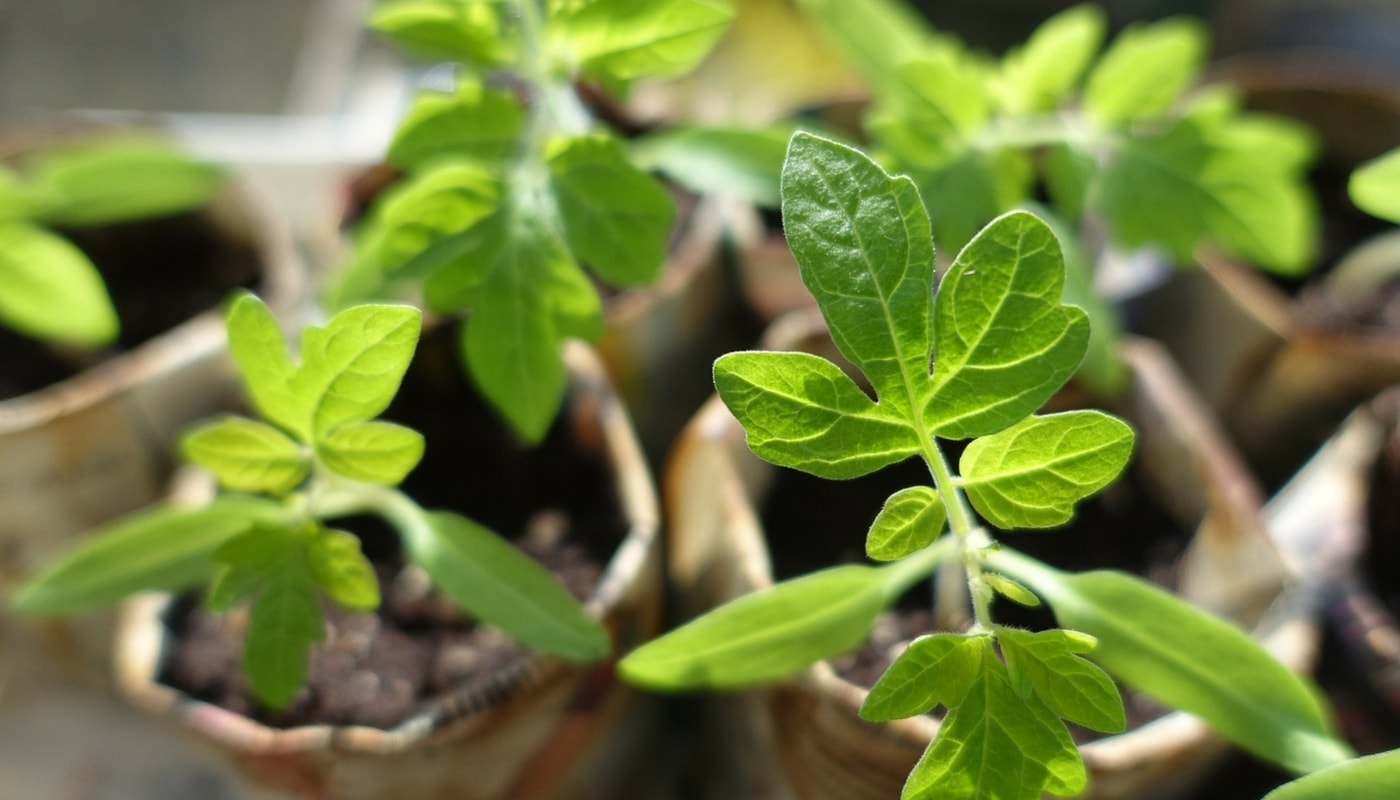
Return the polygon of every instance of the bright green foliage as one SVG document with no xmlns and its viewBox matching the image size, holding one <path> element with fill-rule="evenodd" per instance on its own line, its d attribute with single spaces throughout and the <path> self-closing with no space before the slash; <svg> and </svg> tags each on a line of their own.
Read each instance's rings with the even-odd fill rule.
<svg viewBox="0 0 1400 800">
<path fill-rule="evenodd" d="M 781 168 L 791 130 L 783 128 L 755 129 L 736 127 L 682 127 L 649 134 L 631 143 L 632 159 L 639 167 L 660 171 L 679 184 L 698 193 L 743 197 L 761 206 L 773 208 L 778 206 Z"/>
<path fill-rule="evenodd" d="M 1022 113 L 1054 110 L 1067 100 L 1101 46 L 1105 35 L 1105 21 L 1101 12 L 1094 6 L 1083 5 L 1074 8 L 1051 19 L 1033 34 L 1024 45 L 1009 52 L 1001 65 L 1001 94 L 1008 109 Z"/>
<path fill-rule="evenodd" d="M 891 177 L 860 152 L 801 132 L 791 142 L 782 178 L 784 224 L 791 247 L 840 351 L 870 383 L 874 400 L 838 367 L 815 356 L 790 353 L 733 353 L 716 361 L 715 386 L 761 458 L 823 477 L 853 478 L 918 453 L 929 467 L 934 486 L 909 487 L 889 497 L 866 536 L 869 555 L 892 562 L 879 568 L 851 565 L 816 573 L 734 601 L 629 654 L 618 666 L 627 679 L 657 688 L 730 687 L 787 676 L 808 662 L 854 647 L 882 609 L 952 554 L 966 574 L 975 620 L 970 630 L 917 638 L 872 688 L 861 714 L 876 721 L 947 709 L 938 734 L 909 777 L 902 797 L 947 800 L 1034 800 L 1045 793 L 1071 797 L 1085 789 L 1087 777 L 1066 722 L 1111 732 L 1125 726 L 1122 701 L 1106 670 L 1166 701 L 1200 714 L 1226 735 L 1263 756 L 1300 769 L 1334 761 L 1342 749 L 1328 734 L 1305 684 L 1231 627 L 1135 579 L 1064 575 L 999 548 L 971 512 L 1002 528 L 1047 527 L 1070 521 L 1076 504 L 1117 478 L 1131 455 L 1134 432 L 1118 419 L 1093 410 L 1041 416 L 1034 412 L 1071 376 L 1089 343 L 1085 314 L 1061 302 L 1065 269 L 1058 242 L 1048 226 L 1030 213 L 1013 212 L 994 219 L 960 252 L 936 288 L 927 214 L 910 179 Z M 997 594 L 1030 606 L 1044 598 L 1067 628 L 1031 633 L 994 622 L 991 603 Z M 948 468 L 943 441 L 970 438 L 957 475 Z"/>
<path fill-rule="evenodd" d="M 337 302 L 352 302 L 393 291 L 400 282 L 420 282 L 427 302 L 443 314 L 466 313 L 469 317 L 461 348 L 469 372 L 487 399 L 529 443 L 541 440 L 563 400 L 564 379 L 559 350 L 565 337 L 595 338 L 601 330 L 602 303 L 584 268 L 612 286 L 627 287 L 652 283 L 665 259 L 676 209 L 664 185 L 632 162 L 620 140 L 596 126 L 574 84 L 586 78 L 616 90 L 639 78 L 676 76 L 697 64 L 726 27 L 734 12 L 715 0 L 398 0 L 378 7 L 370 24 L 413 53 L 463 62 L 455 92 L 423 94 L 402 122 L 390 148 L 389 159 L 409 174 L 377 204 L 359 238 L 358 252 L 333 294 Z M 496 69 L 509 70 L 511 91 L 493 89 Z M 741 164 L 744 155 L 722 146 L 718 158 Z"/>
<path fill-rule="evenodd" d="M 35 158 L 20 175 L 0 167 L 0 323 L 33 338 L 87 347 L 107 345 L 117 338 L 120 326 L 100 274 L 83 252 L 44 226 L 76 227 L 117 223 L 182 212 L 203 205 L 221 186 L 225 177 L 218 168 L 188 158 L 162 145 L 136 140 L 112 140 L 57 149 Z"/>
<path fill-rule="evenodd" d="M 1200 716 L 1220 733 L 1259 756 L 1301 773 L 1320 769 L 1348 758 L 1349 750 L 1329 733 L 1329 724 L 1319 703 L 1317 691 L 1280 664 L 1236 627 L 1187 604 L 1159 588 L 1123 573 L 1100 571 L 1081 574 L 1065 574 L 1005 549 L 987 557 L 991 566 L 1031 586 L 1054 610 L 1059 622 L 1098 639 L 1091 658 L 1120 680 L 1167 704 Z"/>
<path fill-rule="evenodd" d="M 1353 173 L 1348 186 L 1350 197 L 1357 207 L 1376 217 L 1400 224 L 1400 149 L 1396 149 L 1362 166 Z"/>
<path fill-rule="evenodd" d="M 1103 56 L 1088 76 L 1083 99 L 1086 111 L 1097 121 L 1108 126 L 1157 117 L 1165 113 L 1192 82 L 1203 65 L 1208 44 L 1205 26 L 1182 18 L 1175 18 L 1148 25 L 1134 26 L 1123 32 Z"/>
<path fill-rule="evenodd" d="M 227 317 L 230 351 L 242 371 L 253 404 L 266 422 L 230 416 L 194 428 L 182 441 L 186 458 L 212 472 L 225 489 L 271 495 L 279 500 L 227 494 L 196 510 L 156 509 L 114 524 L 35 578 L 15 598 L 16 607 L 32 613 L 66 613 L 113 603 L 132 592 L 208 585 L 207 604 L 216 612 L 251 602 L 244 659 L 253 693 L 268 706 L 286 707 L 306 681 L 310 648 L 323 638 L 322 596 L 350 610 L 373 611 L 380 603 L 378 580 L 355 535 L 327 526 L 328 519 L 362 513 L 378 514 L 399 530 L 409 557 L 418 561 L 441 589 L 481 621 L 496 624 L 528 645 L 577 661 L 595 660 L 608 654 L 610 635 L 549 572 L 486 529 L 453 514 L 426 512 L 393 488 L 420 462 L 425 446 L 423 436 L 407 427 L 375 419 L 392 401 L 417 345 L 421 312 L 409 306 L 367 305 L 346 309 L 321 326 L 302 331 L 300 364 L 293 361 L 277 320 L 259 299 L 247 294 L 232 302 Z"/>
<path fill-rule="evenodd" d="M 1348 761 L 1300 778 L 1269 793 L 1263 800 L 1334 800 L 1338 798 L 1349 800 L 1391 800 L 1400 784 L 1400 751 L 1390 751 Z"/>
</svg>

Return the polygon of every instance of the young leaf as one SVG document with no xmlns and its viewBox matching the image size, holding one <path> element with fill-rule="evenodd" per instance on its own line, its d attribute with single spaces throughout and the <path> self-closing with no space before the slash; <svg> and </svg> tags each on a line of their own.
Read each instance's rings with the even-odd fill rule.
<svg viewBox="0 0 1400 800">
<path fill-rule="evenodd" d="M 100 225 L 172 214 L 196 208 L 206 203 L 226 181 L 225 172 L 216 166 L 195 160 L 157 142 L 133 141 L 103 141 L 51 152 L 40 160 L 29 176 L 30 183 L 40 192 L 57 200 L 45 209 L 45 222 L 70 226 Z"/>
<path fill-rule="evenodd" d="M 1004 576 L 989 572 L 984 572 L 981 580 L 996 593 L 1026 607 L 1037 607 L 1041 605 L 1040 599 L 1028 589 L 1020 584 Z"/>
<path fill-rule="evenodd" d="M 997 635 L 1013 686 L 1023 698 L 1033 691 L 1056 715 L 1092 729 L 1105 732 L 1122 731 L 1126 724 L 1122 698 L 1112 680 L 1103 670 L 1079 655 L 1091 651 L 1095 644 L 1093 637 L 1067 630 L 1049 630 L 1036 633 L 1001 627 Z"/>
<path fill-rule="evenodd" d="M 1045 792 L 1060 796 L 1074 796 L 1083 790 L 1088 779 L 1077 749 L 1062 721 L 1035 693 L 1023 699 L 1012 686 L 1006 667 L 987 646 L 982 654 L 981 664 L 960 703 L 950 708 L 935 738 L 912 771 L 901 795 L 902 800 L 1036 800 Z"/>
<path fill-rule="evenodd" d="M 757 455 L 776 464 L 801 469 L 824 478 L 854 478 L 905 459 L 919 451 L 918 435 L 884 406 L 875 404 L 838 367 L 822 358 L 804 353 L 743 352 L 726 354 L 715 362 L 714 381 L 720 396 L 745 429 L 749 446 Z"/>
<path fill-rule="evenodd" d="M 585 3 L 551 3 L 551 33 L 555 38 L 555 47 L 566 52 L 590 77 L 623 82 L 643 77 L 666 78 L 679 76 L 697 65 L 734 17 L 730 8 L 712 0 L 592 0 Z"/>
<path fill-rule="evenodd" d="M 1004 548 L 985 557 L 990 566 L 1029 585 L 1053 608 L 1060 625 L 1094 636 L 1099 642 L 1090 657 L 1118 679 L 1171 706 L 1202 717 L 1213 729 L 1256 755 L 1299 772 L 1310 772 L 1342 761 L 1351 755 L 1347 747 L 1332 736 L 1315 691 L 1304 679 L 1290 672 L 1238 628 L 1130 575 L 1105 571 L 1068 575 Z"/>
<path fill-rule="evenodd" d="M 0 322 L 26 335 L 88 346 L 103 345 L 117 338 L 119 323 L 100 274 L 84 254 L 68 242 L 38 227 L 21 222 L 0 222 Z"/>
<path fill-rule="evenodd" d="M 244 664 L 253 693 L 258 699 L 272 708 L 281 709 L 290 705 L 296 694 L 306 684 L 311 644 L 324 639 L 324 626 L 319 598 L 307 564 L 294 553 L 264 573 L 265 580 L 252 606 L 244 652 Z"/>
<path fill-rule="evenodd" d="M 188 460 L 212 472 L 223 486 L 236 491 L 261 492 L 280 495 L 297 486 L 306 476 L 309 465 L 308 454 L 294 441 L 274 427 L 248 419 L 237 417 L 225 417 L 218 420 L 200 425 L 186 433 L 181 439 L 181 451 Z"/>
<path fill-rule="evenodd" d="M 675 127 L 641 137 L 631 143 L 632 162 L 641 168 L 662 172 L 670 179 L 694 192 L 739 197 L 765 207 L 778 207 L 782 163 L 791 131 L 784 129 L 759 130 L 741 127 Z"/>
<path fill-rule="evenodd" d="M 1101 46 L 1105 35 L 1106 22 L 1102 9 L 1089 5 L 1080 5 L 1051 17 L 1034 32 L 1024 45 L 1011 51 L 1002 63 L 1002 83 L 1011 111 L 1024 112 L 1051 111 L 1066 99 Z"/>
<path fill-rule="evenodd" d="M 359 538 L 345 531 L 320 527 L 306 540 L 306 557 L 316 584 L 341 606 L 354 610 L 372 610 L 380 604 L 380 594 L 374 569 L 362 552 Z"/>
<path fill-rule="evenodd" d="M 210 579 L 219 568 L 211 555 L 227 540 L 247 530 L 256 520 L 278 520 L 287 513 L 275 502 L 255 498 L 230 496 L 217 498 L 205 507 L 194 509 L 153 508 L 120 519 L 98 531 L 29 580 L 13 597 L 13 607 L 22 612 L 36 614 L 69 614 L 112 605 L 139 591 L 184 589 Z"/>
<path fill-rule="evenodd" d="M 916 486 L 900 490 L 887 499 L 868 532 L 866 542 L 866 552 L 870 558 L 881 561 L 897 560 L 931 545 L 946 525 L 946 509 L 934 488 L 925 486 Z"/>
<path fill-rule="evenodd" d="M 344 423 L 365 421 L 381 413 L 395 396 L 416 347 L 421 327 L 421 312 L 409 306 L 371 304 L 352 307 L 337 314 L 323 327 L 307 327 L 302 336 L 302 364 L 291 382 L 292 390 L 301 406 L 302 416 L 296 429 L 307 442 L 318 442 L 334 428 Z"/>
<path fill-rule="evenodd" d="M 995 219 L 962 250 L 942 282 L 936 299 L 934 385 L 924 408 L 925 424 L 941 437 L 957 439 L 986 435 L 1005 429 L 1039 408 L 1072 374 L 1086 351 L 1090 325 L 1082 309 L 1061 304 L 1065 270 L 1058 242 L 1046 224 L 1028 212 L 1014 212 Z"/>
<path fill-rule="evenodd" d="M 1029 418 L 999 433 L 974 440 L 965 450 L 960 461 L 960 471 L 969 500 L 982 516 L 1001 529 L 1054 527 L 1073 518 L 1075 504 L 1103 488 L 1118 477 L 1130 458 L 1135 434 L 1125 422 L 1100 412 L 1087 410 Z"/>
<path fill-rule="evenodd" d="M 1130 27 L 1118 37 L 1089 75 L 1083 100 L 1086 111 L 1101 124 L 1113 126 L 1164 113 L 1194 79 L 1206 55 L 1208 34 L 1199 23 L 1183 18 L 1173 18 L 1149 24 Z"/>
<path fill-rule="evenodd" d="M 261 416 L 289 431 L 301 431 L 302 404 L 292 390 L 291 381 L 296 369 L 289 352 L 287 342 L 277 321 L 265 304 L 253 294 L 242 294 L 231 304 L 226 316 L 230 354 L 241 372 L 249 397 Z"/>
<path fill-rule="evenodd" d="M 845 0 L 798 0 L 798 5 L 811 16 L 826 36 L 869 86 L 879 89 L 896 74 L 897 68 L 911 58 L 926 52 L 937 43 L 941 44 L 923 17 L 907 4 L 894 0 L 865 0 L 858 5 Z"/>
<path fill-rule="evenodd" d="M 1361 166 L 1352 175 L 1348 185 L 1348 191 L 1353 203 L 1359 208 L 1374 216 L 1400 225 L 1400 148 L 1390 152 Z"/>
<path fill-rule="evenodd" d="M 332 430 L 317 442 L 316 453 L 327 468 L 344 477 L 381 485 L 398 485 L 421 460 L 426 442 L 421 434 L 404 426 L 381 421 L 347 423 Z"/>
<path fill-rule="evenodd" d="M 500 181 L 487 169 L 471 161 L 456 160 L 439 162 L 386 193 L 363 239 L 362 250 L 385 277 L 415 277 L 428 274 L 455 258 L 454 241 L 457 236 L 494 212 L 500 203 Z"/>
<path fill-rule="evenodd" d="M 883 405 L 909 420 L 925 395 L 932 342 L 930 297 L 933 284 L 933 251 L 927 213 L 910 178 L 892 178 L 866 156 L 851 148 L 800 131 L 791 139 L 782 178 L 784 224 L 788 242 L 799 265 L 804 283 L 816 298 L 839 350 L 869 378 Z"/>
<path fill-rule="evenodd" d="M 396 521 L 413 561 L 423 567 L 440 589 L 477 618 L 497 626 L 522 643 L 571 661 L 588 662 L 607 656 L 612 643 L 609 634 L 547 570 L 495 534 L 464 517 L 445 512 L 424 513 L 415 511 L 411 518 Z"/>
<path fill-rule="evenodd" d="M 1348 761 L 1305 776 L 1276 789 L 1265 796 L 1263 800 L 1377 800 L 1392 800 L 1400 783 L 1400 751 L 1393 750 Z"/>
<path fill-rule="evenodd" d="M 396 0 L 379 6 L 370 13 L 369 26 L 389 38 L 405 51 L 423 58 L 461 60 L 490 65 L 507 62 L 511 57 L 514 43 L 503 31 L 497 8 L 491 2 L 457 2 L 453 0 Z"/>
<path fill-rule="evenodd" d="M 784 678 L 821 659 L 852 650 L 867 635 L 877 615 L 892 599 L 888 586 L 890 570 L 848 564 L 803 576 L 736 599 L 631 652 L 619 662 L 618 670 L 629 682 L 659 691 L 701 688 L 728 689 Z"/>
<path fill-rule="evenodd" d="M 547 150 L 547 163 L 564 228 L 564 237 L 575 256 L 608 282 L 622 287 L 653 281 L 666 257 L 668 239 L 675 213 L 670 197 L 658 182 L 629 163 L 618 140 L 598 135 L 555 140 Z"/>
<path fill-rule="evenodd" d="M 876 127 L 901 159 L 915 167 L 942 167 L 966 152 L 967 138 L 988 121 L 993 110 L 991 93 L 984 73 L 975 67 L 968 56 L 955 50 L 937 49 L 898 66 L 898 87 L 886 97 L 876 115 Z"/>
<path fill-rule="evenodd" d="M 509 93 L 485 89 L 478 81 L 462 80 L 454 94 L 426 92 L 419 95 L 405 118 L 400 122 L 388 150 L 388 161 L 406 169 L 413 169 L 433 160 L 449 156 L 466 156 L 475 160 L 488 162 L 507 158 L 515 152 L 524 126 L 524 113 L 519 103 Z"/>
<path fill-rule="evenodd" d="M 936 634 L 917 638 L 890 666 L 870 690 L 859 712 L 861 717 L 871 721 L 886 721 L 911 717 L 926 713 L 941 704 L 951 708 L 961 703 L 969 690 L 976 682 L 983 663 L 984 653 L 990 649 L 991 641 L 988 635 Z"/>
</svg>

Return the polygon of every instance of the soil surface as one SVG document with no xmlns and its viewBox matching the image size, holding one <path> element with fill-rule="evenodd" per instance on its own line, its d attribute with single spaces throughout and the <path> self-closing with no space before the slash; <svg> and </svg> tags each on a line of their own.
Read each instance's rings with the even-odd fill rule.
<svg viewBox="0 0 1400 800">
<path fill-rule="evenodd" d="M 495 629 L 479 625 L 431 589 L 425 573 L 404 561 L 394 532 L 375 518 L 354 518 L 334 523 L 357 534 L 378 572 L 384 601 L 377 612 L 350 614 L 327 605 L 327 640 L 313 649 L 309 683 L 289 710 L 278 712 L 263 707 L 250 696 L 240 662 L 247 611 L 218 616 L 203 609 L 196 594 L 180 598 L 166 620 L 178 643 L 168 655 L 162 681 L 183 691 L 277 727 L 311 724 L 355 724 L 391 728 L 445 696 L 480 691 L 500 678 L 502 668 L 523 664 L 532 654 Z M 426 333 L 400 394 L 384 417 L 419 429 L 428 441 L 423 461 L 402 487 L 425 507 L 453 509 L 513 539 L 519 548 L 543 562 L 581 599 L 590 595 L 608 558 L 628 532 L 599 442 L 578 434 L 567 412 L 558 419 L 542 444 L 531 449 L 517 441 L 465 382 L 455 351 L 456 326 L 442 326 Z"/>
<path fill-rule="evenodd" d="M 82 250 L 98 266 L 115 306 L 122 329 L 118 341 L 100 351 L 43 343 L 0 326 L 0 400 L 25 394 L 72 376 L 91 365 L 138 346 L 206 310 L 219 306 L 234 289 L 255 287 L 261 273 L 259 257 L 251 242 L 232 239 L 202 213 L 192 212 L 149 220 L 57 232 Z"/>
</svg>

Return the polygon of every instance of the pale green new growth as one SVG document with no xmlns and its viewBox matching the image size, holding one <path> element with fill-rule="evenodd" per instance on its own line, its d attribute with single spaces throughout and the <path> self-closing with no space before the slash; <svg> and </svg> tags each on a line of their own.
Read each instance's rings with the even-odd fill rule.
<svg viewBox="0 0 1400 800">
<path fill-rule="evenodd" d="M 270 494 L 283 502 L 234 495 L 217 498 L 202 509 L 149 511 L 113 526 L 35 578 L 17 595 L 16 606 L 33 613 L 65 613 L 111 603 L 135 591 L 208 585 L 207 602 L 217 612 L 250 601 L 244 661 L 254 695 L 271 707 L 287 707 L 305 682 L 310 647 L 323 638 L 322 595 L 352 610 L 374 610 L 380 603 L 378 580 L 355 535 L 327 526 L 327 519 L 367 512 L 382 516 L 401 532 L 407 552 L 448 596 L 477 618 L 496 625 L 525 643 L 568 659 L 586 661 L 603 657 L 611 646 L 608 634 L 544 568 L 486 529 L 453 514 L 426 512 L 393 488 L 420 462 L 425 446 L 423 436 L 407 427 L 375 419 L 394 398 L 418 342 L 421 312 L 408 306 L 366 305 L 343 310 L 323 326 L 303 330 L 300 363 L 293 361 L 279 325 L 262 301 L 248 294 L 233 301 L 227 316 L 230 351 L 242 371 L 253 405 L 268 422 L 230 416 L 198 427 L 184 437 L 185 457 L 212 472 L 226 490 Z"/>
<path fill-rule="evenodd" d="M 1400 148 L 1363 165 L 1354 172 L 1349 182 L 1348 189 L 1352 201 L 1360 208 L 1370 214 L 1400 225 Z"/>
<path fill-rule="evenodd" d="M 584 268 L 615 287 L 652 283 L 664 262 L 676 212 L 664 185 L 635 165 L 620 140 L 596 126 L 574 84 L 584 78 L 618 90 L 637 78 L 677 76 L 697 64 L 726 27 L 734 11 L 714 0 L 516 0 L 465 4 L 454 0 L 399 0 L 376 9 L 370 24 L 412 53 L 462 62 L 462 74 L 453 93 L 424 92 L 401 124 L 389 149 L 389 160 L 407 172 L 402 184 L 384 195 L 361 235 L 357 256 L 333 294 L 341 303 L 376 295 L 400 281 L 421 281 L 425 298 L 434 311 L 468 314 L 461 350 L 467 369 L 487 399 L 527 442 L 541 441 L 564 399 L 563 339 L 596 337 L 602 330 L 602 303 Z M 510 71 L 512 91 L 494 89 L 497 68 Z"/>
<path fill-rule="evenodd" d="M 1342 797 L 1348 800 L 1392 800 L 1400 783 L 1400 751 L 1391 751 L 1359 758 L 1318 771 L 1276 789 L 1265 796 L 1262 800 L 1337 800 Z"/>
<path fill-rule="evenodd" d="M 918 637 L 870 690 L 861 714 L 871 720 L 889 720 L 947 708 L 942 726 L 905 785 L 903 800 L 1034 800 L 1045 793 L 1069 796 L 1083 791 L 1088 777 L 1065 722 L 1113 733 L 1126 724 L 1122 703 L 1110 674 L 1199 715 L 1248 749 L 1299 770 L 1344 758 L 1303 682 L 1231 627 L 1134 578 L 1114 573 L 1066 576 L 997 545 L 972 513 L 998 528 L 1046 528 L 1070 522 L 1077 504 L 1116 479 L 1131 456 L 1134 434 L 1124 422 L 1094 410 L 1039 416 L 1035 412 L 1073 374 L 1089 343 L 1085 313 L 1063 302 L 1065 267 L 1057 239 L 1045 222 L 1026 212 L 1005 213 L 970 239 L 936 287 L 928 215 L 910 179 L 890 176 L 856 150 L 800 132 L 791 141 L 782 176 L 784 226 L 804 281 L 817 300 L 837 347 L 870 384 L 875 400 L 837 365 L 804 353 L 734 352 L 715 362 L 715 389 L 744 428 L 752 451 L 776 464 L 831 478 L 854 478 L 917 454 L 928 464 L 933 485 L 904 488 L 888 499 L 866 534 L 867 553 L 888 565 L 835 567 L 742 597 L 629 654 L 618 667 L 630 681 L 657 688 L 732 687 L 786 677 L 813 661 L 855 647 L 880 611 L 949 557 L 965 572 L 974 620 L 968 631 Z M 1028 606 L 1044 600 L 1070 630 L 1022 631 L 996 624 L 991 601 L 999 595 Z M 1005 90 L 1032 104 L 1063 90 L 1078 67 L 1038 84 L 1012 70 Z M 1091 17 L 1064 19 L 1048 40 L 1090 42 L 1097 36 Z M 944 440 L 970 439 L 955 474 L 943 452 Z M 1175 52 L 1174 33 L 1163 40 L 1163 59 Z M 1114 114 L 1148 113 L 1119 101 Z M 1035 42 L 1023 59 L 1044 59 Z"/>
</svg>

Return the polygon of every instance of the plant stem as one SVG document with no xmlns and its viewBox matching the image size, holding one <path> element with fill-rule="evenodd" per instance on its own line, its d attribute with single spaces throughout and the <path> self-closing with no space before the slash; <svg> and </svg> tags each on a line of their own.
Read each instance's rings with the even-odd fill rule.
<svg viewBox="0 0 1400 800">
<path fill-rule="evenodd" d="M 985 530 L 979 525 L 960 487 L 954 478 L 941 450 L 931 436 L 923 436 L 922 441 L 922 454 L 931 472 L 936 489 L 944 504 L 951 531 L 956 539 L 959 558 L 947 562 L 954 570 L 957 566 L 965 577 L 973 611 L 973 631 L 993 631 L 989 595 L 982 581 L 982 568 L 978 555 L 987 543 Z M 946 568 L 943 577 L 950 577 Z"/>
</svg>

